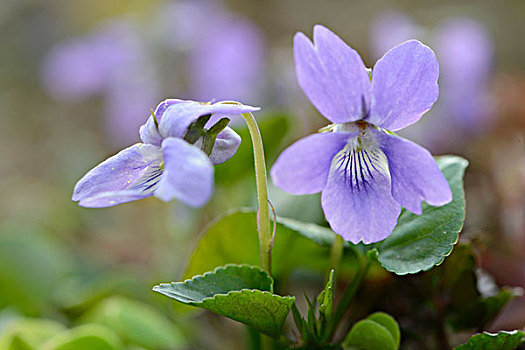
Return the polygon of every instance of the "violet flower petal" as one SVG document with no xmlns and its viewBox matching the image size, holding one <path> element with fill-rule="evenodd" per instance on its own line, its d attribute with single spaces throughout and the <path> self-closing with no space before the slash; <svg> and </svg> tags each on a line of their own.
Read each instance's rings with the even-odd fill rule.
<svg viewBox="0 0 525 350">
<path fill-rule="evenodd" d="M 185 101 L 180 103 L 169 106 L 165 111 L 159 123 L 159 133 L 163 138 L 172 137 L 182 138 L 186 134 L 188 126 L 199 117 L 207 114 L 222 113 L 234 115 L 251 112 L 255 112 L 261 108 L 251 106 L 231 104 L 220 104 L 222 103 L 209 104 L 192 101 Z"/>
<path fill-rule="evenodd" d="M 332 159 L 337 152 L 344 148 L 349 139 L 356 135 L 349 133 L 320 133 L 308 136 L 296 142 L 282 152 L 271 169 L 271 178 L 275 185 L 289 193 L 296 194 L 309 194 L 321 191 L 326 185 Z"/>
<path fill-rule="evenodd" d="M 163 139 L 161 135 L 159 134 L 157 126 L 152 116 L 150 116 L 147 120 L 145 124 L 140 127 L 139 130 L 140 139 L 145 143 L 153 145 L 160 147 Z"/>
<path fill-rule="evenodd" d="M 223 131 L 218 134 L 213 148 L 211 153 L 209 157 L 213 164 L 216 165 L 224 162 L 231 158 L 236 152 L 241 142 L 241 138 L 232 128 L 226 127 Z"/>
<path fill-rule="evenodd" d="M 141 140 L 145 143 L 148 143 L 160 147 L 162 143 L 163 138 L 159 133 L 158 128 L 152 116 L 150 116 L 147 120 L 145 124 L 140 127 L 139 132 Z M 159 104 L 154 112 L 157 122 L 161 119 L 166 109 L 172 105 L 184 102 L 189 102 L 184 100 L 176 99 L 166 99 Z"/>
<path fill-rule="evenodd" d="M 128 202 L 138 200 L 152 196 L 153 192 L 144 193 L 138 190 L 125 190 L 123 191 L 114 191 L 106 192 L 81 200 L 79 203 L 80 206 L 91 208 L 98 208 L 109 207 Z"/>
<path fill-rule="evenodd" d="M 159 166 L 162 159 L 161 149 L 152 145 L 142 144 L 136 144 L 128 148 L 109 158 L 88 172 L 82 179 L 78 181 L 74 189 L 72 200 L 76 201 L 80 201 L 79 206 L 96 207 L 110 206 L 136 199 L 142 198 L 150 196 L 160 176 L 160 170 Z"/>
<path fill-rule="evenodd" d="M 433 51 L 418 41 L 410 40 L 390 50 L 377 62 L 373 70 L 372 79 L 372 100 L 370 114 L 366 121 L 392 131 L 401 129 L 418 121 L 431 107 L 438 97 L 439 93 L 437 82 L 439 74 L 439 68 L 437 60 Z"/>
<path fill-rule="evenodd" d="M 391 192 L 391 183 L 385 156 L 379 150 L 371 151 L 364 148 L 358 151 L 345 148 L 334 157 L 326 186 L 322 193 L 321 200 L 322 207 L 326 218 L 334 232 L 340 235 L 346 240 L 356 244 L 362 241 L 366 244 L 381 241 L 390 235 L 396 225 L 401 208 L 398 202 L 393 199 Z"/>
<path fill-rule="evenodd" d="M 165 111 L 171 106 L 175 104 L 191 102 L 195 102 L 194 101 L 190 101 L 178 99 L 167 99 L 159 103 L 154 112 L 154 114 L 157 119 L 157 121 L 160 121 Z"/>
<path fill-rule="evenodd" d="M 429 204 L 435 206 L 441 206 L 448 203 L 452 200 L 452 193 L 448 183 L 429 151 L 422 147 L 414 143 L 403 138 L 389 135 L 378 131 L 372 130 L 382 150 L 387 157 L 392 180 L 392 196 L 404 207 L 414 213 L 419 215 L 422 211 L 421 202 L 423 200 Z"/>
<path fill-rule="evenodd" d="M 362 119 L 367 110 L 370 103 L 370 82 L 368 73 L 365 66 L 358 53 L 346 44 L 343 40 L 326 28 L 317 24 L 314 28 L 314 44 L 302 33 L 296 33 L 294 40 L 294 53 L 296 68 L 296 72 L 299 84 L 314 106 L 318 109 L 321 114 L 334 123 L 350 122 Z"/>
<path fill-rule="evenodd" d="M 193 207 L 200 207 L 207 203 L 211 196 L 214 188 L 213 179 L 214 170 L 213 165 L 207 155 L 198 148 L 181 139 L 171 137 L 165 139 L 162 144 L 162 152 L 165 164 L 164 171 L 157 190 L 155 192 L 155 196 L 166 202 L 175 198 Z"/>
</svg>

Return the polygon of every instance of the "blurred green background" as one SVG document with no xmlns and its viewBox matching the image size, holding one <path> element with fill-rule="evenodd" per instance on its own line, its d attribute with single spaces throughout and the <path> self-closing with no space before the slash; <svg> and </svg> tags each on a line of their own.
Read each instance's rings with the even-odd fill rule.
<svg viewBox="0 0 525 350">
<path fill-rule="evenodd" d="M 406 134 L 438 154 L 460 154 L 471 161 L 466 177 L 467 221 L 461 240 L 473 242 L 480 266 L 493 275 L 497 284 L 525 287 L 525 45 L 525 3 L 521 1 L 290 1 L 129 1 L 3 0 L 0 4 L 0 199 L 0 348 L 9 341 L 15 349 L 33 349 L 35 344 L 46 343 L 44 349 L 109 349 L 116 348 L 139 349 L 243 349 L 241 325 L 207 314 L 188 312 L 150 290 L 155 283 L 178 280 L 203 228 L 220 213 L 241 206 L 255 206 L 255 192 L 249 136 L 241 121 L 231 121 L 244 140 L 236 157 L 216 168 L 216 192 L 213 199 L 203 210 L 194 210 L 175 202 L 165 204 L 152 198 L 107 209 L 83 209 L 70 200 L 74 183 L 90 169 L 120 149 L 139 141 L 137 128 L 149 117 L 149 110 L 166 98 L 235 99 L 264 108 L 259 114 L 269 167 L 282 149 L 293 141 L 327 124 L 296 85 L 292 53 L 293 34 L 300 30 L 311 36 L 313 24 L 325 24 L 358 51 L 370 68 L 387 48 L 409 38 L 417 38 L 435 49 L 441 65 L 441 98 L 419 127 L 410 128 Z M 291 197 L 272 187 L 269 193 L 279 215 L 323 224 L 318 196 Z M 525 298 L 514 299 L 492 326 L 493 330 L 525 327 Z M 83 339 L 84 344 L 71 344 L 71 339 Z"/>
</svg>

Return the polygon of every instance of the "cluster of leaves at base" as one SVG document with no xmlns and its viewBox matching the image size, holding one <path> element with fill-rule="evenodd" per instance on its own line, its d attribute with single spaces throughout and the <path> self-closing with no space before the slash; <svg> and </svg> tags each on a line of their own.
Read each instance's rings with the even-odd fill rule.
<svg viewBox="0 0 525 350">
<path fill-rule="evenodd" d="M 292 308 L 293 318 L 296 326 L 299 332 L 298 337 L 299 348 L 306 349 L 338 349 L 361 350 L 395 350 L 399 348 L 400 340 L 400 331 L 397 322 L 388 314 L 381 312 L 377 312 L 369 316 L 365 319 L 355 323 L 345 338 L 343 342 L 330 343 L 331 334 L 332 330 L 329 324 L 333 321 L 335 292 L 334 270 L 331 270 L 328 281 L 325 287 L 318 296 L 316 300 L 312 301 L 305 295 L 308 309 L 306 319 L 302 317 L 294 303 Z"/>
<path fill-rule="evenodd" d="M 293 318 L 298 331 L 301 343 L 306 347 L 317 347 L 326 346 L 325 335 L 328 330 L 327 327 L 332 318 L 334 306 L 334 290 L 335 286 L 334 277 L 334 270 L 331 270 L 329 276 L 328 282 L 322 292 L 318 295 L 317 299 L 312 302 L 305 293 L 304 297 L 308 305 L 307 318 L 304 320 L 295 304 L 292 307 Z"/>
<path fill-rule="evenodd" d="M 399 275 L 412 275 L 400 277 L 383 272 L 375 283 L 377 290 L 361 290 L 351 306 L 350 320 L 355 323 L 342 344 L 328 344 L 330 338 L 327 334 L 334 308 L 335 281 L 332 273 L 326 286 L 315 301 L 306 298 L 308 306 L 307 317 L 303 318 L 293 302 L 294 297 L 273 294 L 273 279 L 253 266 L 229 265 L 212 270 L 217 266 L 233 263 L 258 264 L 258 245 L 256 231 L 256 213 L 252 210 L 238 210 L 228 214 L 211 224 L 194 251 L 186 270 L 186 277 L 196 276 L 190 280 L 157 286 L 155 290 L 183 303 L 203 308 L 246 324 L 259 331 L 275 338 L 280 337 L 286 316 L 291 308 L 298 332 L 296 345 L 305 348 L 340 348 L 369 350 L 398 348 L 400 340 L 397 322 L 385 313 L 375 314 L 359 320 L 373 310 L 382 309 L 396 316 L 405 330 L 404 346 L 417 348 L 426 347 L 449 347 L 448 332 L 465 330 L 470 331 L 481 330 L 490 322 L 513 295 L 512 290 L 504 288 L 489 296 L 481 294 L 477 287 L 476 266 L 470 246 L 458 245 L 453 254 L 445 260 L 456 243 L 465 217 L 465 203 L 463 185 L 463 175 L 468 163 L 460 157 L 447 156 L 438 158 L 437 162 L 450 184 L 454 201 L 440 208 L 423 204 L 423 213 L 418 216 L 404 210 L 392 235 L 384 241 L 370 246 L 345 244 L 345 248 L 352 250 L 358 255 L 372 256 L 387 270 Z M 274 277 L 284 280 L 294 268 L 307 268 L 321 273 L 326 267 L 329 250 L 335 235 L 330 229 L 312 224 L 278 217 L 276 227 L 277 231 L 274 247 Z M 261 309 L 269 310 L 274 317 L 264 313 Z M 348 268 L 343 258 L 342 271 Z"/>
</svg>

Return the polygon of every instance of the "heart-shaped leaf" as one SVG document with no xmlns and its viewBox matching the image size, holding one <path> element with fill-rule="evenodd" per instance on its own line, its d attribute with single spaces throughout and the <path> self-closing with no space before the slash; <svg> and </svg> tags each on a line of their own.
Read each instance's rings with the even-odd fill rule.
<svg viewBox="0 0 525 350">
<path fill-rule="evenodd" d="M 157 285 L 153 290 L 183 303 L 199 307 L 246 324 L 259 331 L 273 337 L 278 337 L 295 298 L 290 296 L 281 296 L 273 294 L 273 281 L 267 273 L 259 268 L 246 265 L 227 265 L 216 269 L 201 276 L 196 276 L 189 280 Z"/>
<path fill-rule="evenodd" d="M 398 223 L 391 235 L 377 246 L 380 262 L 386 269 L 399 275 L 424 271 L 438 265 L 450 254 L 462 228 L 465 217 L 465 200 L 463 186 L 463 176 L 468 163 L 465 159 L 455 156 L 445 156 L 436 158 L 437 163 L 448 181 L 453 194 L 453 200 L 444 206 L 436 207 L 423 203 L 423 210 L 421 215 L 416 215 L 404 209 L 399 218 Z"/>
</svg>

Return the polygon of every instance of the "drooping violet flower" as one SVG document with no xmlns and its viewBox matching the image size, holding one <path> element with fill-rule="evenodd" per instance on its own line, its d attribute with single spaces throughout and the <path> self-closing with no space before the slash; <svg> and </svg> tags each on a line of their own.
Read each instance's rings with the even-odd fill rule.
<svg viewBox="0 0 525 350">
<path fill-rule="evenodd" d="M 159 104 L 154 113 L 140 129 L 140 136 L 143 143 L 138 143 L 109 158 L 87 173 L 75 186 L 72 199 L 85 207 L 107 207 L 148 197 L 153 195 L 164 201 L 177 199 L 193 207 L 200 207 L 207 203 L 213 192 L 213 165 L 221 163 L 232 157 L 240 144 L 240 137 L 231 129 L 227 127 L 219 133 L 209 156 L 199 148 L 201 140 L 197 140 L 192 144 L 185 140 L 190 125 L 202 116 L 217 113 L 223 115 L 234 115 L 255 111 L 259 108 L 242 105 L 222 104 L 209 104 L 192 101 L 169 99 Z M 205 128 L 213 127 L 207 122 Z"/>
<path fill-rule="evenodd" d="M 294 43 L 294 52 L 298 82 L 307 96 L 321 114 L 334 123 L 330 132 L 311 135 L 294 143 L 280 155 L 271 171 L 272 179 L 277 186 L 292 194 L 309 194 L 322 191 L 321 202 L 326 219 L 334 231 L 348 241 L 370 243 L 382 240 L 389 236 L 396 224 L 402 206 L 418 215 L 422 212 L 421 201 L 438 206 L 448 203 L 453 198 L 447 182 L 430 153 L 425 149 L 405 139 L 396 136 L 386 130 L 396 131 L 416 122 L 429 110 L 438 97 L 438 66 L 434 53 L 427 47 L 415 40 L 406 42 L 390 50 L 374 66 L 371 81 L 369 74 L 358 53 L 347 45 L 336 35 L 323 26 L 317 25 L 314 29 L 313 43 L 302 33 L 295 34 Z"/>
</svg>

